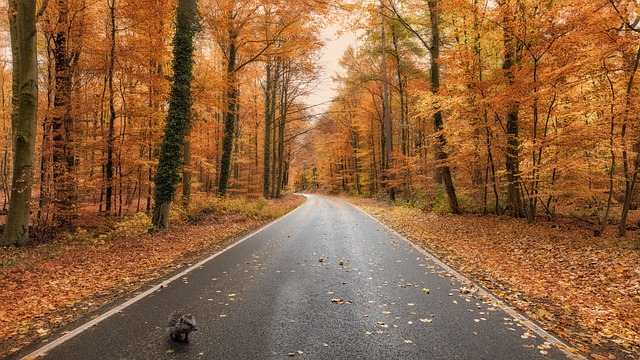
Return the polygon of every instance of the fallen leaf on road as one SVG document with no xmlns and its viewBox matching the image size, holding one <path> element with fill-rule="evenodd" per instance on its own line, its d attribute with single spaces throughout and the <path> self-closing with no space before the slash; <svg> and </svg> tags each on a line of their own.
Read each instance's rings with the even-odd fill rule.
<svg viewBox="0 0 640 360">
<path fill-rule="evenodd" d="M 333 298 L 335 299 L 331 299 L 332 304 L 333 303 L 342 304 L 346 301 L 344 299 L 340 298 Z"/>
</svg>

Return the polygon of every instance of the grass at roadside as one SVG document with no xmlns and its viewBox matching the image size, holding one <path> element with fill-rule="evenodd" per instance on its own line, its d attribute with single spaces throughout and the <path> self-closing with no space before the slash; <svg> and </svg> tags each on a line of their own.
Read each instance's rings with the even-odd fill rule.
<svg viewBox="0 0 640 360">
<path fill-rule="evenodd" d="M 345 199 L 358 206 L 494 293 L 550 330 L 596 359 L 640 359 L 640 253 L 629 240 L 616 237 L 613 231 L 595 239 L 591 232 L 568 221 L 527 223 L 523 220 L 495 216 L 455 215 L 438 215 L 407 207 L 397 207 L 371 200 L 357 199 Z"/>
<path fill-rule="evenodd" d="M 90 230 L 80 229 L 74 233 L 61 235 L 54 242 L 22 248 L 0 248 L 0 358 L 34 341 L 44 341 L 53 331 L 135 289 L 207 254 L 220 250 L 240 236 L 260 227 L 300 205 L 305 199 L 299 196 L 292 196 L 277 200 L 227 200 L 210 203 L 201 200 L 189 211 L 172 215 L 176 223 L 182 223 L 167 230 L 149 234 L 145 233 L 150 223 L 144 214 L 138 214 L 121 221 L 110 229 L 97 234 Z"/>
</svg>

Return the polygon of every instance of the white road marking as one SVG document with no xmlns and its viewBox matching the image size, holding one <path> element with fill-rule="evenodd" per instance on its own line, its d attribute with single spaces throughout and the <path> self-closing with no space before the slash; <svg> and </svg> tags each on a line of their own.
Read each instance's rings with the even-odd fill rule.
<svg viewBox="0 0 640 360">
<path fill-rule="evenodd" d="M 272 222 L 249 234 L 218 252 L 213 254 L 170 278 L 156 285 L 118 306 L 95 318 L 73 330 L 65 334 L 53 341 L 41 347 L 29 354 L 21 358 L 21 360 L 32 360 L 44 356 L 51 350 L 90 328 L 96 325 L 133 304 L 139 301 L 158 290 L 183 277 L 189 273 L 250 238 L 256 235 L 287 217 L 304 206 L 307 201 L 280 218 Z M 305 196 L 308 202 L 309 197 Z"/>
<path fill-rule="evenodd" d="M 574 353 L 568 350 L 571 346 L 554 335 L 548 332 L 535 323 L 530 319 L 522 314 L 488 291 L 478 284 L 472 281 L 460 273 L 443 262 L 434 255 L 411 241 L 370 214 L 355 206 L 354 207 L 372 219 L 381 226 L 416 249 L 428 259 L 436 264 L 444 270 L 450 273 L 458 282 L 465 283 L 470 283 L 476 286 L 478 290 L 477 294 L 492 301 L 494 306 L 500 308 L 524 326 L 553 345 L 569 358 L 572 359 L 586 360 L 587 358 L 578 353 Z"/>
</svg>

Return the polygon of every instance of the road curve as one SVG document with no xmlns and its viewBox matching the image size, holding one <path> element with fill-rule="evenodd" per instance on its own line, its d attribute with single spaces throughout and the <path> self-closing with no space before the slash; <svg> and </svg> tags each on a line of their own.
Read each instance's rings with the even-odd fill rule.
<svg viewBox="0 0 640 360">
<path fill-rule="evenodd" d="M 375 220 L 341 200 L 307 194 L 308 201 L 297 210 L 159 286 L 152 287 L 126 304 L 102 309 L 92 321 L 76 331 L 70 330 L 66 337 L 41 350 L 30 348 L 13 356 L 27 358 L 43 353 L 45 359 L 273 359 L 295 358 L 318 359 L 566 359 L 568 354 L 553 346 L 558 340 L 538 329 L 527 328 L 528 320 L 498 305 L 496 301 L 442 264 Z M 169 313 L 178 308 L 190 311 L 197 319 L 199 330 L 190 336 L 188 345 L 171 341 L 164 327 Z"/>
</svg>

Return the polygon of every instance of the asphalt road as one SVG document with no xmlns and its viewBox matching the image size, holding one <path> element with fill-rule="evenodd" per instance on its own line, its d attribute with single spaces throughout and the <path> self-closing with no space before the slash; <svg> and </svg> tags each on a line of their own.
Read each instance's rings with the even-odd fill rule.
<svg viewBox="0 0 640 360">
<path fill-rule="evenodd" d="M 92 322 L 71 333 L 39 352 L 46 353 L 45 359 L 333 359 L 566 359 L 567 355 L 553 345 L 557 340 L 526 326 L 529 322 L 463 279 L 445 265 L 414 247 L 396 234 L 341 200 L 309 195 L 308 202 L 294 212 L 173 279 L 153 288 L 122 306 L 103 309 Z M 188 345 L 171 341 L 164 328 L 168 315 L 177 308 L 186 309 L 195 315 L 200 330 L 192 333 Z"/>
</svg>

